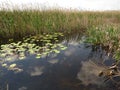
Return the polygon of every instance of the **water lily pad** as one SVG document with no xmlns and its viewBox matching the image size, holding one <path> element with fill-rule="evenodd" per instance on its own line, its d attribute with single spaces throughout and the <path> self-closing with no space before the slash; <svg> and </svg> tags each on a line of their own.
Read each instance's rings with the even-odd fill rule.
<svg viewBox="0 0 120 90">
<path fill-rule="evenodd" d="M 41 55 L 37 55 L 36 57 L 37 59 L 41 58 Z"/>
<path fill-rule="evenodd" d="M 30 48 L 29 52 L 30 54 L 34 54 L 35 53 L 32 48 L 31 50 Z"/>
<path fill-rule="evenodd" d="M 25 59 L 25 56 L 20 56 L 19 59 L 21 60 Z"/>
<path fill-rule="evenodd" d="M 60 53 L 60 51 L 55 49 L 56 50 L 52 50 L 56 53 Z"/>
<path fill-rule="evenodd" d="M 8 65 L 5 63 L 1 65 L 3 66 L 1 67 L 6 67 Z"/>
<path fill-rule="evenodd" d="M 63 47 L 63 48 L 60 49 L 63 50 L 67 49 L 67 47 Z"/>
<path fill-rule="evenodd" d="M 57 45 L 55 44 L 51 47 L 52 49 L 57 47 Z"/>
<path fill-rule="evenodd" d="M 41 54 L 46 55 L 50 52 L 45 52 Z"/>
<path fill-rule="evenodd" d="M 31 36 L 28 38 L 24 38 L 23 41 L 20 41 L 16 43 L 14 42 L 9 44 L 1 45 L 0 56 L 0 57 L 4 58 L 5 56 L 7 61 L 8 58 L 8 61 L 12 59 L 13 58 L 9 58 L 8 56 L 12 56 L 11 57 L 16 54 L 17 54 L 17 58 L 21 60 L 25 59 L 26 58 L 28 54 L 32 54 L 36 55 L 36 58 L 40 58 L 47 55 L 48 54 L 52 53 L 52 52 L 56 53 L 60 53 L 60 50 L 64 50 L 67 48 L 63 46 L 65 45 L 59 44 L 56 43 L 59 41 L 59 36 L 62 36 L 62 33 L 56 33 L 51 35 L 50 34 L 37 36 Z"/>
<path fill-rule="evenodd" d="M 3 57 L 7 56 L 6 55 L 6 53 L 2 53 L 0 56 Z"/>
<path fill-rule="evenodd" d="M 17 67 L 16 66 L 16 64 L 12 64 L 8 67 L 11 68 Z"/>
<path fill-rule="evenodd" d="M 12 59 L 13 58 L 9 57 L 5 59 L 8 61 L 11 61 Z"/>
</svg>

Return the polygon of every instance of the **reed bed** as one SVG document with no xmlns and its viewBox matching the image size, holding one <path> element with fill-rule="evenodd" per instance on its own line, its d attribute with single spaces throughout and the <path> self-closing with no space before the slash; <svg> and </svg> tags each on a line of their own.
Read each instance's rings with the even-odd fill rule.
<svg viewBox="0 0 120 90">
<path fill-rule="evenodd" d="M 101 12 L 97 11 L 84 11 L 60 10 L 52 9 L 54 10 L 42 10 L 44 11 L 36 10 L 20 10 L 12 10 L 14 11 L 4 10 L 4 9 L 0 11 L 0 39 L 1 43 L 10 39 L 17 40 L 22 38 L 25 36 L 41 34 L 46 33 L 62 32 L 63 33 L 66 35 L 69 35 L 78 33 L 82 34 L 94 26 L 105 25 L 116 25 L 116 26 L 120 24 L 120 12 L 118 11 L 105 11 Z"/>
</svg>

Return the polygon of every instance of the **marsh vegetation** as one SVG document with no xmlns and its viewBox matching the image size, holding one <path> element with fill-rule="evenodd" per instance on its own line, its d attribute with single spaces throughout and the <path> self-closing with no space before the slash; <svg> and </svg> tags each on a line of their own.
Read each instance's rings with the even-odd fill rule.
<svg viewBox="0 0 120 90">
<path fill-rule="evenodd" d="M 120 12 L 118 11 L 106 11 L 100 12 L 80 11 L 62 10 L 47 10 L 43 11 L 35 10 L 25 10 L 21 11 L 17 10 L 9 11 L 1 10 L 0 13 L 0 41 L 1 43 L 6 40 L 8 41 L 10 39 L 19 40 L 19 39 L 24 37 L 24 36 L 41 34 L 46 33 L 61 32 L 67 35 L 70 35 L 77 32 L 78 33 L 82 34 L 91 28 L 91 27 L 96 26 L 96 27 L 100 25 L 103 27 L 106 25 L 111 25 L 111 24 L 117 27 L 118 27 L 120 22 L 120 18 L 119 16 Z"/>
<path fill-rule="evenodd" d="M 21 11 L 17 10 L 9 11 L 1 10 L 0 13 L 0 67 L 3 68 L 3 71 L 5 74 L 4 70 L 7 71 L 7 74 L 11 71 L 22 74 L 23 76 L 26 77 L 29 73 L 31 78 L 33 74 L 34 75 L 40 75 L 46 76 L 46 81 L 40 78 L 39 79 L 44 82 L 39 84 L 42 86 L 47 82 L 47 80 L 52 78 L 53 82 L 56 86 L 56 84 L 51 75 L 56 75 L 55 79 L 58 81 L 57 83 L 63 82 L 61 90 L 66 90 L 66 88 L 74 88 L 71 90 L 78 90 L 78 87 L 87 89 L 91 87 L 91 89 L 96 86 L 96 89 L 100 89 L 99 87 L 102 83 L 101 77 L 105 78 L 102 82 L 110 81 L 114 81 L 118 85 L 117 88 L 120 87 L 120 84 L 113 79 L 120 76 L 119 66 L 120 58 L 120 19 L 120 11 L 105 11 L 101 12 L 83 11 L 48 10 L 43 11 L 35 10 L 25 10 Z M 14 87 L 15 89 L 23 85 L 19 82 L 18 86 Z M 28 68 L 26 68 L 23 62 L 27 62 Z M 32 90 L 30 82 L 27 88 Z M 25 59 L 32 56 L 32 61 Z M 41 90 L 48 90 L 45 85 Z M 33 66 L 34 65 L 29 63 L 33 63 L 37 62 L 37 66 Z M 112 64 L 107 65 L 107 64 L 102 62 L 109 62 Z M 97 60 L 93 61 L 93 57 L 97 57 Z M 88 57 L 92 52 L 92 58 Z M 53 90 L 58 90 L 52 88 L 54 85 L 50 88 Z M 48 83 L 48 88 L 50 87 L 50 83 Z M 74 83 L 72 87 L 70 83 Z M 22 72 L 26 73 L 25 76 L 23 74 Z M 16 76 L 15 73 L 11 75 Z M 59 75 L 55 74 L 56 71 Z M 94 76 L 95 80 L 91 77 Z M 110 62 L 109 59 L 113 59 Z M 29 71 L 23 71 L 27 69 Z M 93 56 L 96 54 L 98 56 Z M 77 75 L 77 80 L 75 79 Z M 88 86 L 92 84 L 93 86 Z M 31 68 L 32 65 L 34 68 Z M 13 89 L 13 85 L 11 88 Z M 104 88 L 106 87 L 102 87 L 102 89 Z M 10 80 L 7 81 L 11 82 Z M 30 79 L 29 78 L 28 83 Z M 80 67 L 80 72 L 79 70 Z"/>
<path fill-rule="evenodd" d="M 45 56 L 50 56 L 48 55 L 52 53 L 55 54 L 53 53 L 57 54 L 60 53 L 61 50 L 65 50 L 67 47 L 59 43 L 62 38 L 64 35 L 61 33 L 55 33 L 51 35 L 49 34 L 44 35 L 32 36 L 25 38 L 21 41 L 15 42 L 17 43 L 13 42 L 8 44 L 1 45 L 0 56 L 0 64 L 2 64 L 2 66 L 11 70 L 14 70 L 18 68 L 13 68 L 17 66 L 16 65 L 15 63 L 11 64 L 7 64 L 8 60 L 9 62 L 13 61 L 13 59 L 23 60 L 24 59 L 30 55 L 36 55 L 35 57 L 38 59 Z M 18 70 L 20 70 L 19 68 Z"/>
</svg>

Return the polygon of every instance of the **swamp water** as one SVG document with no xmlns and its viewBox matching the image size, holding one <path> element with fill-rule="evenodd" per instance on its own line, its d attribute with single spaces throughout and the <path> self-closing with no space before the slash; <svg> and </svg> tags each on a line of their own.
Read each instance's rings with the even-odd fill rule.
<svg viewBox="0 0 120 90">
<path fill-rule="evenodd" d="M 108 64 L 108 66 L 112 64 L 114 61 L 113 59 L 109 58 L 105 55 L 104 51 L 99 51 L 101 50 L 96 51 L 92 51 L 92 47 L 93 46 L 82 43 L 80 43 L 77 41 L 71 40 L 73 41 L 65 41 L 61 42 L 66 46 L 67 46 L 67 49 L 64 50 L 57 54 L 51 54 L 48 56 L 42 57 L 38 59 L 36 59 L 34 55 L 31 55 L 27 57 L 23 60 L 13 61 L 23 70 L 19 72 L 12 71 L 0 66 L 1 69 L 0 74 L 1 72 L 0 81 L 0 90 L 119 90 L 119 84 L 115 85 L 117 84 L 111 80 L 107 80 L 105 83 L 105 78 L 101 77 L 99 77 L 99 72 L 104 69 Z M 101 62 L 104 61 L 105 67 L 100 64 L 96 64 L 93 62 Z M 117 81 L 119 78 L 118 76 Z"/>
</svg>

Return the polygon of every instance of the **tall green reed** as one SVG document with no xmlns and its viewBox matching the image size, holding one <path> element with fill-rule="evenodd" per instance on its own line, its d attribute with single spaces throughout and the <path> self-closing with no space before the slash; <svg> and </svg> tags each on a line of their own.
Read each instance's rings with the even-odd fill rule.
<svg viewBox="0 0 120 90">
<path fill-rule="evenodd" d="M 120 13 L 119 11 L 115 11 L 107 12 L 109 11 L 103 12 L 97 12 L 81 11 L 77 11 L 53 10 L 46 10 L 42 11 L 38 10 L 31 10 L 27 9 L 22 11 L 18 10 L 9 11 L 1 10 L 0 13 L 0 37 L 1 41 L 11 39 L 9 38 L 15 39 L 19 39 L 27 35 L 33 35 L 47 33 L 61 32 L 65 34 L 70 35 L 74 33 L 79 33 L 81 34 L 88 29 L 94 25 L 95 26 L 97 26 L 105 24 L 118 24 L 120 23 L 120 19 L 119 15 Z"/>
</svg>

